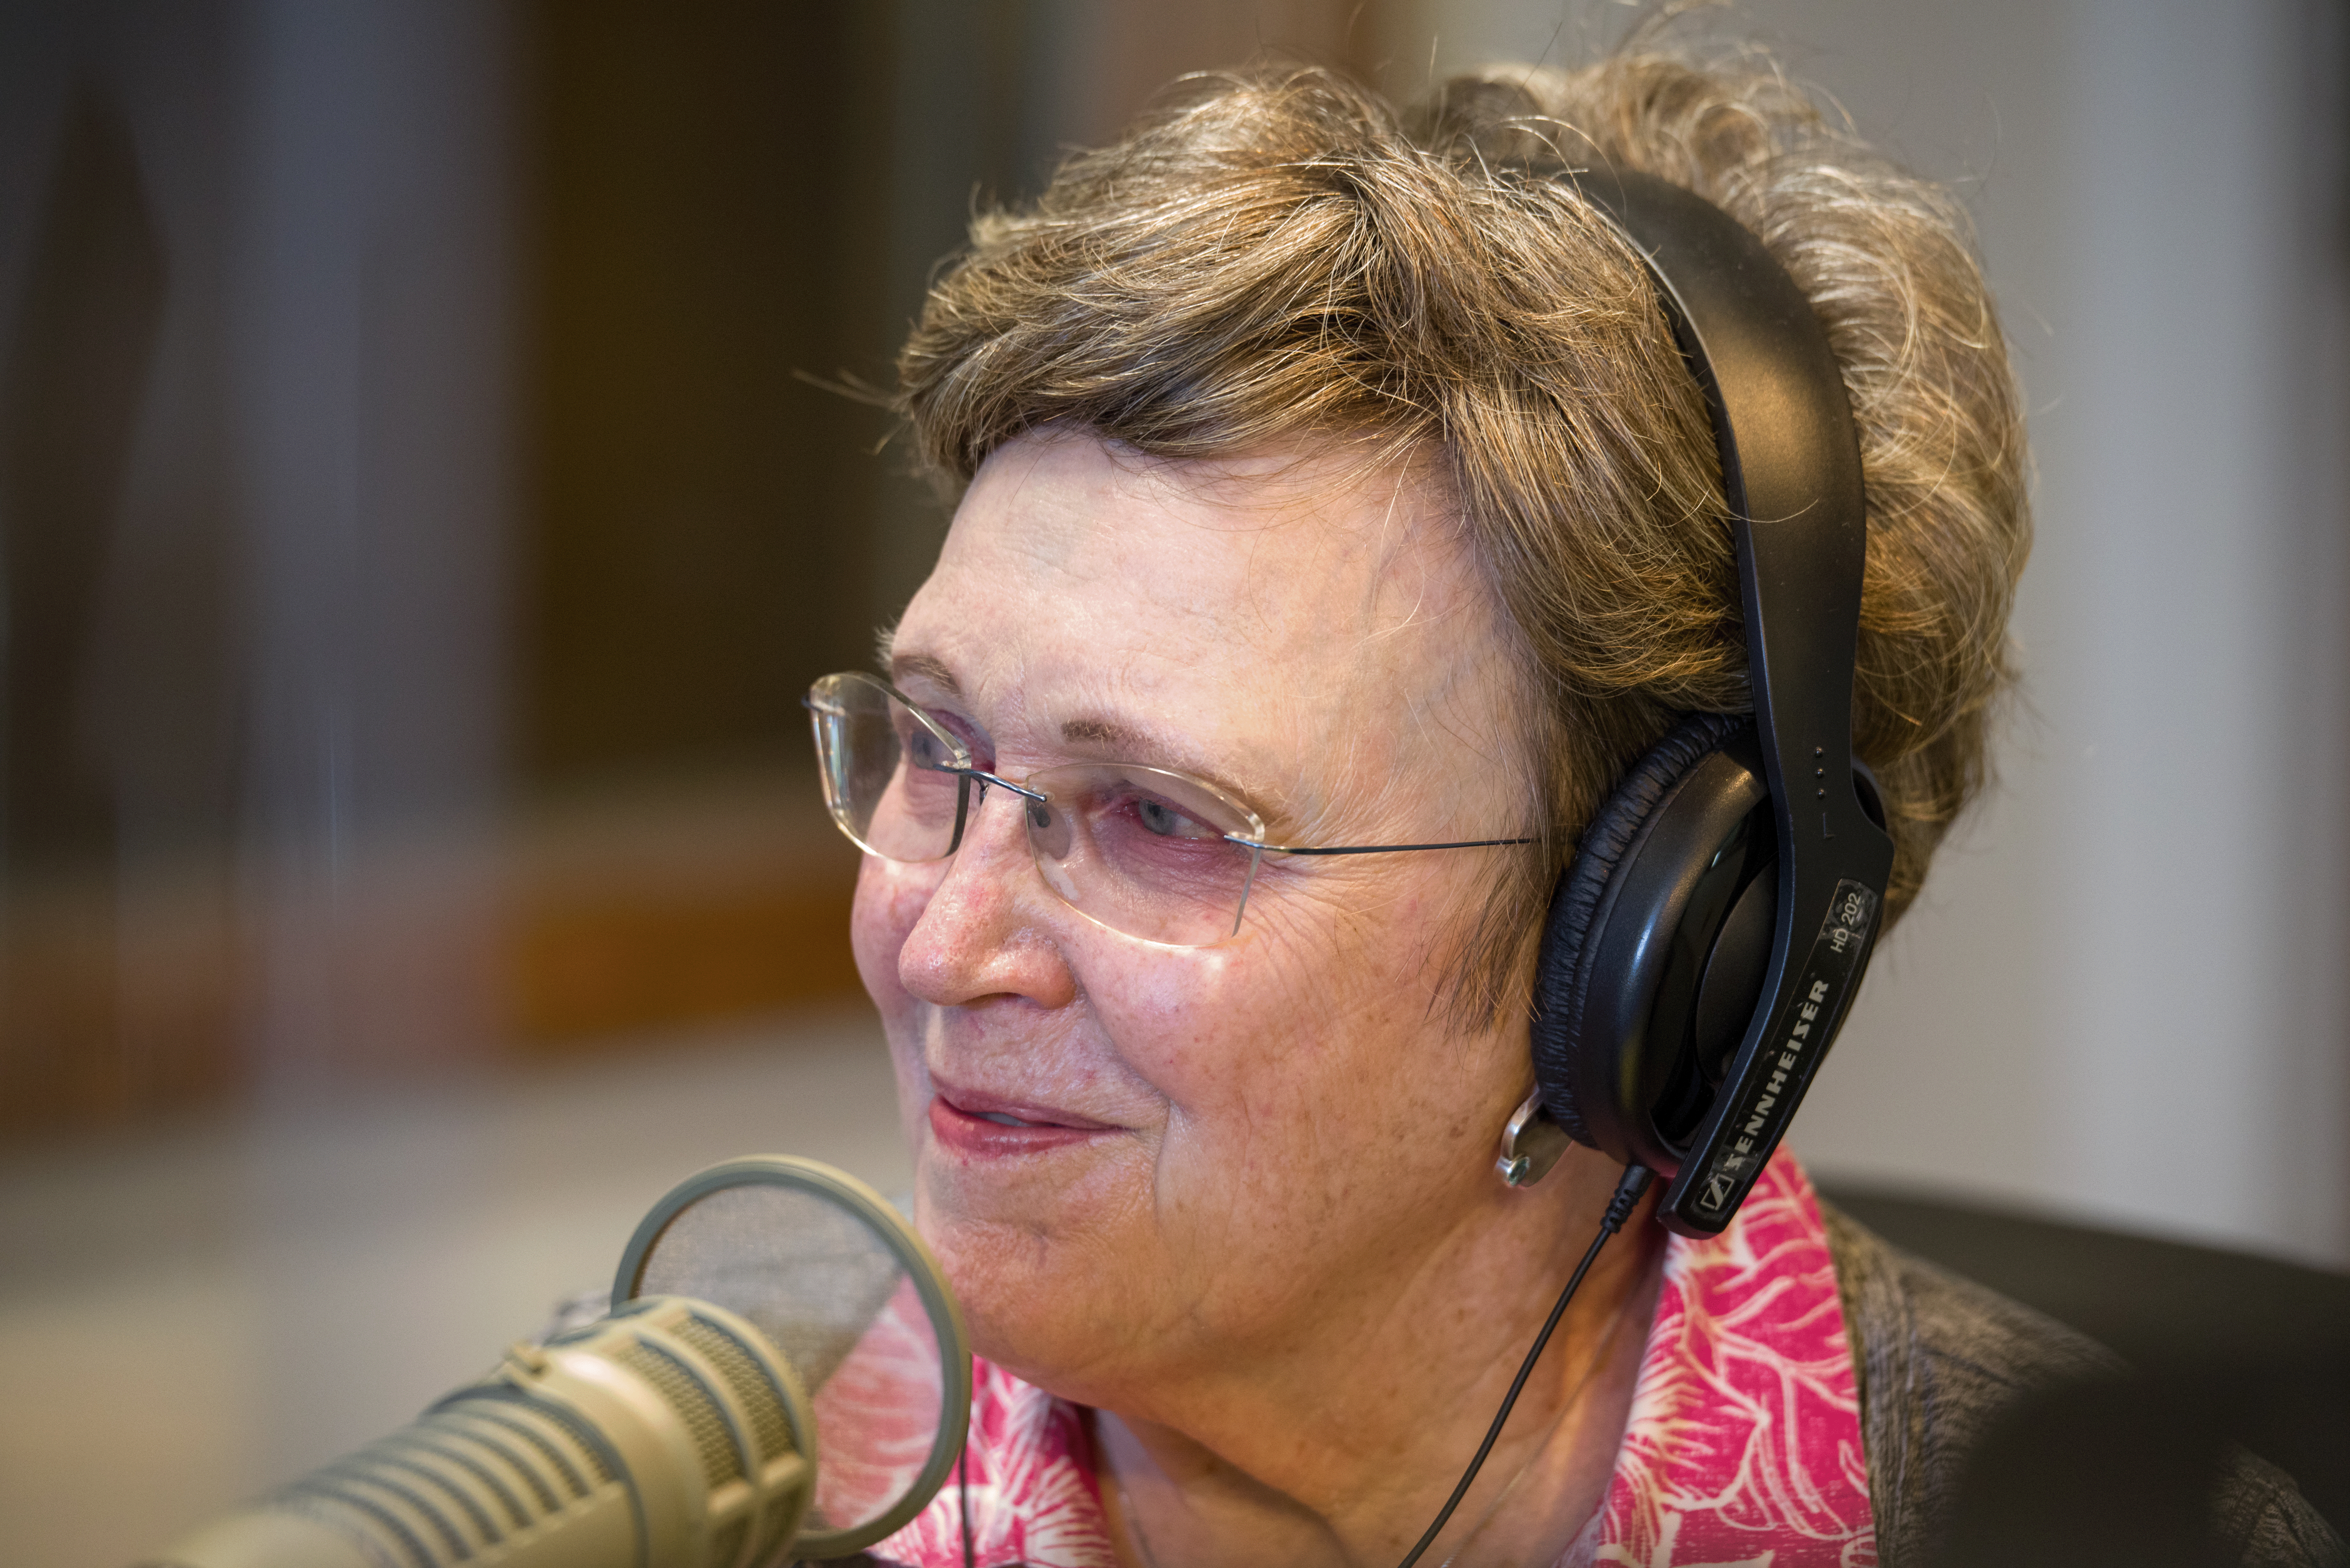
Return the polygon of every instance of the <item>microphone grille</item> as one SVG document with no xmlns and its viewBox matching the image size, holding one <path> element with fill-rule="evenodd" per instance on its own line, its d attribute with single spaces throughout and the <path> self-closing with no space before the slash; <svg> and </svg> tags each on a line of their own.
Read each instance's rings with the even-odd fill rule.
<svg viewBox="0 0 2350 1568">
<path fill-rule="evenodd" d="M 702 1355 L 730 1385 L 751 1419 L 759 1459 L 765 1461 L 794 1449 L 785 1412 L 785 1396 L 775 1382 L 733 1332 L 699 1312 L 672 1330 L 678 1338 Z"/>
<path fill-rule="evenodd" d="M 635 1372 L 652 1386 L 680 1417 L 695 1446 L 707 1483 L 713 1490 L 742 1476 L 743 1467 L 725 1422 L 711 1392 L 686 1365 L 655 1345 L 641 1340 L 618 1354 L 613 1359 Z"/>
</svg>

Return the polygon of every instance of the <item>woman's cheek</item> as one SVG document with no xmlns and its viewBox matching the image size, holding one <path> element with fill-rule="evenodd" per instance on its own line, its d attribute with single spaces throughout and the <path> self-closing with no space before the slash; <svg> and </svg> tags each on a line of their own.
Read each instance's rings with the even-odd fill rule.
<svg viewBox="0 0 2350 1568">
<path fill-rule="evenodd" d="M 852 949 L 862 982 L 887 1023 L 894 1023 L 913 1002 L 899 980 L 899 953 L 927 904 L 931 888 L 929 882 L 907 876 L 903 869 L 870 855 L 862 857 L 852 909 L 851 929 Z"/>
<path fill-rule="evenodd" d="M 869 855 L 862 862 L 852 909 L 851 929 L 852 950 L 862 980 L 882 1022 L 897 1085 L 902 1130 L 910 1150 L 920 1152 L 927 1131 L 926 1116 L 931 1091 L 921 1057 L 921 1038 L 915 1015 L 918 1003 L 899 981 L 899 957 L 905 941 L 927 904 L 929 889 L 898 867 Z"/>
<path fill-rule="evenodd" d="M 1078 977 L 1097 1025 L 1125 1065 L 1169 1104 L 1168 1138 L 1201 1147 L 1166 1151 L 1178 1162 L 1269 1129 L 1258 1115 L 1282 1104 L 1301 1063 L 1319 1056 L 1317 1035 L 1331 999 L 1317 985 L 1303 984 L 1270 933 L 1252 933 L 1249 939 L 1228 946 L 1175 950 L 1132 946 L 1115 954 L 1116 963 L 1078 966 Z"/>
</svg>

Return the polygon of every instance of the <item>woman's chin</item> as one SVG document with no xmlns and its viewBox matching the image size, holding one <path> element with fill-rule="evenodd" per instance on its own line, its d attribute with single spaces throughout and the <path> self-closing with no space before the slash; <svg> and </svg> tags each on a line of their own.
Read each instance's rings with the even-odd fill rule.
<svg viewBox="0 0 2350 1568">
<path fill-rule="evenodd" d="M 1142 1238 L 1118 1236 L 1114 1231 L 1149 1211 L 1147 1206 L 1108 1201 L 1104 1180 L 1045 1180 L 1044 1173 L 1027 1168 L 1002 1169 L 994 1160 L 973 1167 L 925 1149 L 918 1182 L 917 1225 L 948 1278 L 979 1354 L 1016 1375 L 1058 1392 L 1053 1372 L 1089 1363 L 1102 1348 L 1085 1342 L 1106 1323 L 1120 1321 L 1137 1304 L 1132 1297 L 1143 1268 L 1120 1268 L 1113 1260 L 1149 1250 Z"/>
<path fill-rule="evenodd" d="M 1068 1372 L 1098 1357 L 1101 1348 L 1086 1342 L 1105 1323 L 1116 1321 L 1117 1303 L 1101 1293 L 1101 1282 L 1083 1271 L 1056 1266 L 1055 1258 L 996 1246 L 983 1234 L 959 1240 L 951 1235 L 933 1241 L 969 1328 L 975 1353 L 1024 1379 L 1058 1394 Z"/>
</svg>

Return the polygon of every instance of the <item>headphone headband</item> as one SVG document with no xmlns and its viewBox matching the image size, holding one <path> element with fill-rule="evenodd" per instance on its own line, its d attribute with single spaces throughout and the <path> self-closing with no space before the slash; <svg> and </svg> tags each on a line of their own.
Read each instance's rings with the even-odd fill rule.
<svg viewBox="0 0 2350 1568">
<path fill-rule="evenodd" d="M 1843 1018 L 1876 940 L 1893 857 L 1893 842 L 1863 805 L 1853 767 L 1851 706 L 1866 542 L 1866 502 L 1856 428 L 1828 336 L 1805 295 L 1752 232 L 1714 204 L 1671 182 L 1630 171 L 1596 168 L 1570 175 L 1579 193 L 1630 239 L 1654 277 L 1679 346 L 1708 398 L 1737 554 L 1752 691 L 1777 840 L 1778 912 L 1762 992 L 1719 1092 L 1662 1199 L 1659 1218 L 1679 1232 L 1711 1235 L 1723 1228 L 1770 1156 Z"/>
</svg>

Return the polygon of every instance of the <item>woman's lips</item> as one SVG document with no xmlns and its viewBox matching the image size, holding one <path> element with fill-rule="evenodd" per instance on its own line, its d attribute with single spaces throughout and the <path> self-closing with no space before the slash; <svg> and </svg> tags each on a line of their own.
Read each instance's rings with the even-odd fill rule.
<svg viewBox="0 0 2350 1568">
<path fill-rule="evenodd" d="M 1122 1129 L 1056 1108 L 1029 1105 L 983 1092 L 934 1084 L 928 1116 L 937 1143 L 967 1157 L 1002 1157 L 1042 1153 L 1083 1143 Z"/>
</svg>

